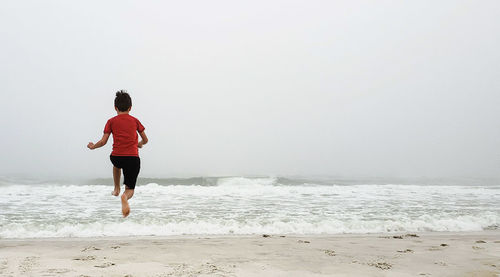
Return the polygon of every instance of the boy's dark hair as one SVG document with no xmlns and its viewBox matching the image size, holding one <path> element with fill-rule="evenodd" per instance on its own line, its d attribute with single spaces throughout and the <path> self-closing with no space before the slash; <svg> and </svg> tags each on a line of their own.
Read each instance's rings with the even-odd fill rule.
<svg viewBox="0 0 500 277">
<path fill-rule="evenodd" d="M 114 102 L 115 107 L 121 112 L 124 112 L 128 110 L 132 105 L 132 101 L 130 95 L 125 91 L 127 90 L 120 90 L 116 92 L 116 96 Z"/>
</svg>

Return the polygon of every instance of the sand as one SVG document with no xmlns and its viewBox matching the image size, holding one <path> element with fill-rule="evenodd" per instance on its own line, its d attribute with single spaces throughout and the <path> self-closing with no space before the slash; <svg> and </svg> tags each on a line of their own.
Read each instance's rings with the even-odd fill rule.
<svg viewBox="0 0 500 277">
<path fill-rule="evenodd" d="M 405 276 L 500 276 L 500 231 L 485 231 L 472 233 L 435 233 L 303 236 L 288 235 L 252 236 L 185 236 L 163 237 L 73 238 L 41 239 L 0 239 L 0 276 L 202 276 Z"/>
</svg>

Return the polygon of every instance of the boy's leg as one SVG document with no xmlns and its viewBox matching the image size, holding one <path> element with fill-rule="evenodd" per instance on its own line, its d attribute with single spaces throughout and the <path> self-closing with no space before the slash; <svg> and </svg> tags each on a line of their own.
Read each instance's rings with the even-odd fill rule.
<svg viewBox="0 0 500 277">
<path fill-rule="evenodd" d="M 132 198 L 132 197 L 134 193 L 134 189 L 130 189 L 125 186 L 125 190 L 121 196 L 122 208 L 122 213 L 124 217 L 127 217 L 129 215 L 130 211 L 130 207 L 128 203 L 128 199 Z"/>
<path fill-rule="evenodd" d="M 121 196 L 122 208 L 122 212 L 124 217 L 128 216 L 130 212 L 130 208 L 129 206 L 128 199 L 132 198 L 134 191 L 137 179 L 140 169 L 140 157 L 128 157 L 127 166 L 123 167 L 125 190 Z"/>
<path fill-rule="evenodd" d="M 114 190 L 111 195 L 118 196 L 120 192 L 120 185 L 121 169 L 114 166 L 113 167 L 113 172 L 114 186 Z"/>
<path fill-rule="evenodd" d="M 125 185 L 125 190 L 124 194 L 126 194 L 127 198 L 127 200 L 133 197 L 134 193 L 134 189 L 130 189 L 126 186 Z"/>
</svg>

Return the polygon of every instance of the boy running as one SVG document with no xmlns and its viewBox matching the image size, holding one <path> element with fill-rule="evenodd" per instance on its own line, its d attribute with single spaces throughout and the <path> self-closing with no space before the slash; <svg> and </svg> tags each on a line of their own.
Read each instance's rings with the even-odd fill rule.
<svg viewBox="0 0 500 277">
<path fill-rule="evenodd" d="M 133 196 L 138 174 L 140 170 L 140 159 L 138 153 L 138 148 L 141 148 L 149 141 L 144 131 L 145 129 L 139 120 L 129 114 L 132 106 L 132 100 L 128 93 L 123 90 L 119 90 L 116 94 L 114 105 L 118 115 L 108 120 L 105 126 L 103 137 L 96 143 L 89 142 L 87 147 L 92 150 L 103 146 L 106 144 L 110 134 L 113 134 L 113 149 L 110 157 L 113 167 L 114 190 L 111 195 L 118 196 L 120 192 L 120 184 L 121 170 L 123 170 L 125 190 L 121 196 L 122 209 L 122 213 L 124 217 L 128 216 L 130 212 L 128 201 Z M 137 132 L 141 136 L 142 140 L 138 143 L 138 137 Z"/>
</svg>

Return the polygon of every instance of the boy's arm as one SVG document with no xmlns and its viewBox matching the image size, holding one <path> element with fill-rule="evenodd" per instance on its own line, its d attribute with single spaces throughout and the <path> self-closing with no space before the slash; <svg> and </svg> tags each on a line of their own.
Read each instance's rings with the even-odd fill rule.
<svg viewBox="0 0 500 277">
<path fill-rule="evenodd" d="M 87 145 L 88 148 L 92 150 L 103 146 L 106 144 L 110 135 L 110 133 L 104 133 L 102 138 L 96 143 L 95 144 L 91 142 Z"/>
<path fill-rule="evenodd" d="M 148 139 L 144 131 L 140 132 L 139 135 L 140 135 L 142 139 L 138 144 L 138 148 L 142 148 L 143 145 L 147 144 L 148 140 Z"/>
</svg>

